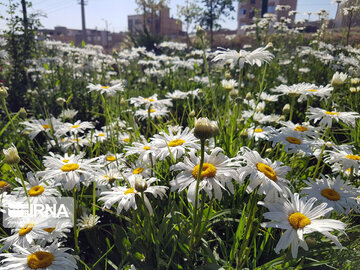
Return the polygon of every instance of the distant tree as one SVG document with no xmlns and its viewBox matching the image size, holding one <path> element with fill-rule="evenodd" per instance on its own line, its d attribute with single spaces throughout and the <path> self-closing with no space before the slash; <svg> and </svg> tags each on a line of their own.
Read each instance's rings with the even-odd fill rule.
<svg viewBox="0 0 360 270">
<path fill-rule="evenodd" d="M 188 47 L 190 44 L 191 46 L 188 32 L 192 24 L 195 22 L 198 15 L 201 11 L 201 8 L 195 3 L 190 0 L 185 0 L 185 5 L 181 6 L 182 5 L 177 5 L 177 14 L 178 18 L 182 21 L 184 26 L 185 26 L 185 29 L 187 40 Z"/>
<path fill-rule="evenodd" d="M 213 30 L 220 27 L 218 23 L 222 16 L 229 17 L 231 12 L 234 11 L 233 0 L 199 0 L 202 4 L 203 8 L 203 12 L 198 14 L 197 18 L 197 22 L 205 28 L 210 30 L 210 43 L 212 48 L 213 40 Z"/>
<path fill-rule="evenodd" d="M 138 5 L 137 12 L 142 12 L 143 14 L 143 28 L 145 33 L 146 31 L 147 26 L 146 19 L 147 15 L 151 14 L 151 24 L 153 29 L 155 29 L 155 19 L 156 13 L 168 4 L 169 0 L 135 0 L 136 4 Z"/>
</svg>

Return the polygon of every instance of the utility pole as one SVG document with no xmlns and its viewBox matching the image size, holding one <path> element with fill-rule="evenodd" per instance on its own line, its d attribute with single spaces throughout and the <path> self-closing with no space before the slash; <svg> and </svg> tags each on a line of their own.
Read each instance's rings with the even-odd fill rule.
<svg viewBox="0 0 360 270">
<path fill-rule="evenodd" d="M 82 38 L 85 43 L 87 41 L 86 37 L 86 33 L 85 18 L 85 7 L 84 7 L 85 5 L 84 0 L 80 0 L 81 9 L 82 25 Z"/>
</svg>

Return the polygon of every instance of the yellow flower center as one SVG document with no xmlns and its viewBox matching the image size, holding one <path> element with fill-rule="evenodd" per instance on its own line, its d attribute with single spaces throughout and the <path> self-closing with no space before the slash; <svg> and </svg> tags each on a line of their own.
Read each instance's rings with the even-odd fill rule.
<svg viewBox="0 0 360 270">
<path fill-rule="evenodd" d="M 135 193 L 134 190 L 135 190 L 133 186 L 132 188 L 128 189 L 124 192 L 124 195 L 131 194 L 131 193 Z"/>
<path fill-rule="evenodd" d="M 45 130 L 50 128 L 50 125 L 45 124 L 41 126 L 45 129 Z"/>
<path fill-rule="evenodd" d="M 31 231 L 33 228 L 35 224 L 33 223 L 29 223 L 27 224 L 19 230 L 18 234 L 20 235 L 18 236 L 21 236 L 25 235 L 30 232 L 31 232 Z"/>
<path fill-rule="evenodd" d="M 72 128 L 76 128 L 80 127 L 80 125 L 73 125 Z"/>
<path fill-rule="evenodd" d="M 155 100 L 151 98 L 144 98 L 144 100 L 146 100 L 150 102 L 153 102 Z"/>
<path fill-rule="evenodd" d="M 37 251 L 37 252 L 30 254 L 27 258 L 27 265 L 32 269 L 46 268 L 51 265 L 55 258 L 53 254 L 51 252 L 41 251 Z"/>
<path fill-rule="evenodd" d="M 133 174 L 138 174 L 142 173 L 144 169 L 140 167 L 137 168 L 132 171 Z"/>
<path fill-rule="evenodd" d="M 294 212 L 296 213 L 292 213 L 288 218 L 288 220 L 291 226 L 296 230 L 300 228 L 301 229 L 310 224 L 312 224 L 311 223 L 310 219 L 303 214 L 299 212 Z"/>
<path fill-rule="evenodd" d="M 69 159 L 64 159 L 62 160 L 64 163 L 68 163 L 69 161 Z"/>
<path fill-rule="evenodd" d="M 277 180 L 277 176 L 274 170 L 269 166 L 263 163 L 258 163 L 256 164 L 258 171 L 260 171 L 261 172 L 270 179 L 276 182 Z"/>
<path fill-rule="evenodd" d="M 294 137 L 286 137 L 286 141 L 287 141 L 292 144 L 298 144 L 298 145 L 302 143 L 301 140 L 298 139 Z"/>
<path fill-rule="evenodd" d="M 107 86 L 101 86 L 102 89 L 109 89 L 111 87 Z"/>
<path fill-rule="evenodd" d="M 143 149 L 145 150 L 149 150 L 152 149 L 148 146 L 144 146 Z"/>
<path fill-rule="evenodd" d="M 308 128 L 304 126 L 297 126 L 294 130 L 296 131 L 303 132 L 308 130 Z"/>
<path fill-rule="evenodd" d="M 340 196 L 338 192 L 333 189 L 330 188 L 326 188 L 321 191 L 321 195 L 328 199 L 332 201 L 336 201 L 340 200 Z"/>
<path fill-rule="evenodd" d="M 98 136 L 101 137 L 105 136 L 105 134 L 103 133 L 99 133 Z"/>
<path fill-rule="evenodd" d="M 124 138 L 123 141 L 126 142 L 130 142 L 130 138 Z"/>
<path fill-rule="evenodd" d="M 37 185 L 37 186 L 32 187 L 29 191 L 29 195 L 32 196 L 36 196 L 40 195 L 44 192 L 45 188 L 42 186 Z"/>
<path fill-rule="evenodd" d="M 314 92 L 317 92 L 319 90 L 314 89 L 310 89 L 306 91 Z"/>
<path fill-rule="evenodd" d="M 0 181 L 0 189 L 6 187 L 10 185 L 8 183 L 4 181 Z"/>
<path fill-rule="evenodd" d="M 334 112 L 326 111 L 325 113 L 328 115 L 338 115 L 339 113 L 338 112 Z"/>
<path fill-rule="evenodd" d="M 49 233 L 53 232 L 55 229 L 55 227 L 51 227 L 49 228 L 44 228 L 43 230 Z"/>
<path fill-rule="evenodd" d="M 206 177 L 211 178 L 209 177 L 214 177 L 216 174 L 216 168 L 213 164 L 207 163 L 203 163 L 203 167 L 202 167 L 200 179 L 202 180 Z M 195 179 L 197 179 L 199 172 L 200 163 L 193 168 L 192 174 Z"/>
<path fill-rule="evenodd" d="M 224 89 L 229 91 L 233 89 L 235 87 L 231 86 L 225 86 Z"/>
<path fill-rule="evenodd" d="M 259 133 L 265 131 L 261 128 L 258 128 L 254 130 L 255 133 Z"/>
<path fill-rule="evenodd" d="M 185 143 L 185 141 L 181 139 L 177 139 L 170 141 L 168 144 L 168 146 L 173 147 L 181 145 Z"/>
<path fill-rule="evenodd" d="M 61 170 L 64 172 L 68 172 L 77 170 L 79 167 L 80 166 L 76 163 L 69 163 L 71 164 L 66 164 L 61 167 Z"/>
<path fill-rule="evenodd" d="M 360 160 L 360 156 L 356 155 L 355 155 L 350 154 L 345 156 L 346 158 L 359 161 Z"/>
<path fill-rule="evenodd" d="M 116 159 L 116 157 L 114 156 L 107 156 L 106 159 L 108 161 L 115 161 Z"/>
<path fill-rule="evenodd" d="M 155 109 L 150 109 L 150 113 L 152 113 L 156 111 Z"/>
</svg>

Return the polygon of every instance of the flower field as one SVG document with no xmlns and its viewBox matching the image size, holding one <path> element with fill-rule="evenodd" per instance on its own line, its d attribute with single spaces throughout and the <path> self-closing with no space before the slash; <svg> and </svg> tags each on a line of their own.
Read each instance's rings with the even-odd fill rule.
<svg viewBox="0 0 360 270">
<path fill-rule="evenodd" d="M 104 55 L 101 47 L 88 45 L 81 47 L 47 40 L 36 43 L 36 57 L 27 61 L 27 90 L 16 101 L 25 108 L 16 108 L 11 86 L 6 79 L 12 63 L 4 50 L 0 54 L 2 84 L 0 92 L 1 103 L 0 142 L 3 153 L 0 163 L 0 209 L 9 226 L 0 225 L 0 269 L 271 269 L 359 269 L 360 155 L 360 78 L 360 49 L 356 47 L 325 43 L 320 38 L 306 44 L 296 36 L 268 36 L 266 42 L 246 46 L 239 50 L 220 48 L 212 50 L 206 48 L 204 33 L 198 28 L 199 49 L 189 48 L 185 44 L 170 42 L 159 43 L 157 53 L 138 47 Z M 8 206 L 20 201 L 29 204 L 44 204 L 59 197 L 74 200 L 70 222 L 42 216 L 15 218 L 5 216 Z M 0 43 L 5 49 L 6 39 Z"/>
</svg>

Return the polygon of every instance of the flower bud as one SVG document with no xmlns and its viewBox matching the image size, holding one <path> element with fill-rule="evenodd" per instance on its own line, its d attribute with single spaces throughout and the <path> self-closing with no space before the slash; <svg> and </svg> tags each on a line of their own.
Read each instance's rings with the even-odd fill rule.
<svg viewBox="0 0 360 270">
<path fill-rule="evenodd" d="M 189 113 L 189 117 L 194 118 L 195 116 L 195 111 L 193 110 Z"/>
<path fill-rule="evenodd" d="M 201 38 L 205 35 L 205 31 L 202 27 L 198 25 L 196 28 L 196 36 L 200 38 Z"/>
<path fill-rule="evenodd" d="M 8 93 L 6 88 L 3 86 L 1 86 L 0 89 L 0 99 L 4 99 L 8 97 Z"/>
<path fill-rule="evenodd" d="M 201 140 L 209 139 L 210 138 L 215 136 L 219 134 L 219 129 L 217 123 L 214 121 L 210 121 L 208 118 L 204 117 L 203 118 L 195 119 L 195 124 L 194 133 L 195 137 Z"/>
<path fill-rule="evenodd" d="M 144 180 L 139 174 L 136 178 L 135 183 L 135 190 L 139 192 L 144 192 L 148 187 L 146 180 Z"/>
<path fill-rule="evenodd" d="M 19 116 L 22 118 L 26 118 L 27 117 L 27 113 L 25 109 L 26 108 L 21 107 L 19 110 Z"/>
<path fill-rule="evenodd" d="M 290 104 L 285 104 L 282 110 L 283 113 L 285 114 L 289 114 L 290 112 Z"/>
<path fill-rule="evenodd" d="M 250 92 L 247 93 L 245 98 L 248 100 L 251 100 L 252 98 L 252 96 Z"/>
<path fill-rule="evenodd" d="M 60 97 L 56 99 L 56 103 L 60 106 L 64 106 L 63 105 L 66 101 L 64 98 Z"/>
<path fill-rule="evenodd" d="M 230 79 L 231 78 L 231 74 L 227 72 L 226 71 L 225 76 L 226 79 Z"/>
<path fill-rule="evenodd" d="M 270 153 L 273 151 L 273 148 L 267 148 L 265 151 L 265 153 L 269 154 Z"/>
<path fill-rule="evenodd" d="M 120 105 L 126 105 L 126 102 L 124 98 L 121 98 L 120 103 Z"/>
<path fill-rule="evenodd" d="M 350 92 L 354 93 L 357 92 L 357 88 L 355 87 L 351 87 L 349 88 Z"/>
<path fill-rule="evenodd" d="M 331 85 L 334 86 L 339 86 L 343 85 L 347 77 L 347 74 L 346 73 L 342 73 L 336 72 L 333 76 L 331 81 Z"/>
<path fill-rule="evenodd" d="M 7 149 L 3 149 L 3 151 L 5 158 L 5 162 L 9 165 L 15 165 L 19 163 L 20 162 L 20 158 L 18 154 L 17 148 L 16 148 L 13 143 L 12 146 Z"/>
<path fill-rule="evenodd" d="M 231 90 L 229 94 L 232 99 L 233 97 L 233 99 L 237 97 L 238 95 L 238 90 L 237 92 L 234 88 L 233 90 Z"/>
<path fill-rule="evenodd" d="M 351 78 L 350 82 L 351 82 L 352 85 L 355 85 L 360 84 L 360 78 Z"/>
</svg>

